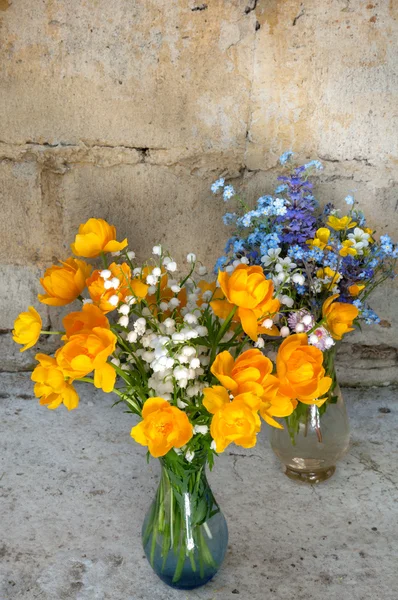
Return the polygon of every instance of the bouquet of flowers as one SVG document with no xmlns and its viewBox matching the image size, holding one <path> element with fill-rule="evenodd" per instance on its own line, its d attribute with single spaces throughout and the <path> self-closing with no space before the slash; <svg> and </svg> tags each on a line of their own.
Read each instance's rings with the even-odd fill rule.
<svg viewBox="0 0 398 600">
<path fill-rule="evenodd" d="M 299 348 L 301 344 L 308 345 L 308 350 L 320 349 L 324 355 L 323 366 L 332 383 L 320 390 L 320 399 L 312 402 L 325 411 L 327 403 L 336 402 L 334 364 L 336 344 L 361 321 L 368 324 L 381 322 L 367 302 L 373 290 L 387 279 L 394 277 L 398 251 L 387 234 L 376 240 L 374 229 L 367 225 L 365 216 L 352 195 L 346 197 L 347 215 L 329 203 L 322 209 L 313 196 L 311 175 L 323 167 L 317 159 L 299 167 L 292 162 L 293 153 L 288 151 L 279 160 L 284 172 L 278 178 L 278 184 L 274 194 L 261 196 L 253 209 L 249 208 L 231 185 L 227 185 L 223 177 L 210 186 L 213 193 L 222 195 L 225 202 L 235 199 L 237 208 L 223 216 L 224 224 L 234 227 L 233 235 L 228 239 L 224 255 L 217 260 L 216 270 L 224 269 L 226 273 L 234 271 L 238 260 L 260 268 L 267 280 L 273 282 L 275 298 L 280 302 L 280 308 L 262 322 L 262 336 L 255 345 L 260 348 L 273 345 L 288 348 Z M 305 420 L 309 410 L 303 405 L 303 396 L 284 389 L 285 393 L 299 401 L 293 413 L 286 419 L 293 441 L 301 420 Z M 293 365 L 297 365 L 296 349 L 286 362 L 287 374 L 292 373 Z"/>
<path fill-rule="evenodd" d="M 322 351 L 301 335 L 289 336 L 281 346 L 276 367 L 254 344 L 260 334 L 273 331 L 275 317 L 281 313 L 281 300 L 275 297 L 274 278 L 265 278 L 262 266 L 250 264 L 246 255 L 235 259 L 232 271 L 201 279 L 206 270 L 193 253 L 187 254 L 187 271 L 179 276 L 177 262 L 159 245 L 154 246 L 152 258 L 146 264 L 138 264 L 134 252 L 127 249 L 127 240 L 117 241 L 115 228 L 101 219 L 89 219 L 80 229 L 71 248 L 75 256 L 47 269 L 40 281 L 45 293 L 38 295 L 40 302 L 52 306 L 65 306 L 76 300 L 82 305 L 63 318 L 63 331 L 43 331 L 40 314 L 32 307 L 16 319 L 13 333 L 15 342 L 23 345 L 22 351 L 33 346 L 41 334 L 58 333 L 62 342 L 54 356 L 36 354 L 38 364 L 32 374 L 35 396 L 51 410 L 64 405 L 70 410 L 78 407 L 77 383 L 88 382 L 108 393 L 113 392 L 140 421 L 130 431 L 134 440 L 149 449 L 147 454 L 161 459 L 162 473 L 160 485 L 143 527 L 143 544 L 150 563 L 163 580 L 178 587 L 195 587 L 210 579 L 222 562 L 227 542 L 227 530 L 224 518 L 206 480 L 205 465 L 213 466 L 214 456 L 222 452 L 232 443 L 247 448 L 254 446 L 261 426 L 260 416 L 273 427 L 283 427 L 274 419 L 292 414 L 298 400 L 312 402 L 327 393 L 332 380 L 324 374 Z M 102 265 L 96 268 L 83 259 L 101 258 Z M 298 357 L 300 367 L 292 371 L 293 357 Z"/>
</svg>

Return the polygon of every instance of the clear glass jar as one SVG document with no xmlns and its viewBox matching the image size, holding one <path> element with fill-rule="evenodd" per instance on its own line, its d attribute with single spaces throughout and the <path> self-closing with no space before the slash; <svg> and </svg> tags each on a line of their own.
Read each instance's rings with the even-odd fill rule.
<svg viewBox="0 0 398 600">
<path fill-rule="evenodd" d="M 155 498 L 146 515 L 142 530 L 143 547 L 147 558 L 156 574 L 169 586 L 181 589 L 192 589 L 205 584 L 214 576 L 223 561 L 228 543 L 228 531 L 225 518 L 214 498 L 205 474 L 205 461 L 196 461 L 192 464 L 175 460 L 171 464 L 167 456 L 160 460 L 162 467 L 161 479 Z"/>
<path fill-rule="evenodd" d="M 283 430 L 272 428 L 270 440 L 273 451 L 285 466 L 286 475 L 292 479 L 310 483 L 318 483 L 328 479 L 335 471 L 337 461 L 345 454 L 348 448 L 350 434 L 348 417 L 345 404 L 338 384 L 334 383 L 333 390 L 328 399 L 319 409 L 316 405 L 307 405 L 300 402 L 292 415 L 286 417 Z"/>
</svg>

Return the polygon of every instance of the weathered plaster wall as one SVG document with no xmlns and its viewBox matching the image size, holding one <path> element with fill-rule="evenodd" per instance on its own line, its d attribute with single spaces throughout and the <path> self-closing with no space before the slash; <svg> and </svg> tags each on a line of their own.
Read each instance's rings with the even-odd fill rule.
<svg viewBox="0 0 398 600">
<path fill-rule="evenodd" d="M 6 370 L 27 367 L 33 356 L 16 354 L 7 334 L 18 311 L 36 300 L 38 272 L 58 257 L 64 257 L 78 224 L 91 216 L 104 216 L 116 225 L 121 235 L 128 235 L 131 246 L 143 258 L 157 240 L 175 249 L 177 260 L 193 249 L 211 266 L 227 234 L 220 221 L 224 206 L 209 195 L 209 183 L 222 172 L 243 187 L 249 200 L 273 188 L 278 154 L 291 147 L 303 158 L 321 158 L 326 166 L 316 186 L 320 200 L 340 203 L 352 189 L 381 232 L 396 230 L 398 197 L 398 0 L 209 0 L 205 2 L 189 0 L 0 0 L 0 263 L 1 277 L 0 316 L 2 365 Z M 398 293 L 392 284 L 377 296 L 374 302 L 386 325 L 353 336 L 342 355 L 343 377 L 360 382 L 380 382 L 397 378 Z M 359 359 L 349 371 L 353 350 Z"/>
</svg>

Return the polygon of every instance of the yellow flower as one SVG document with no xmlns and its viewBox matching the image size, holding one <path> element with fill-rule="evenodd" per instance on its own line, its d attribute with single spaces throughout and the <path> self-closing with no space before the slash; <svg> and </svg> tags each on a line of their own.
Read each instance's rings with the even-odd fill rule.
<svg viewBox="0 0 398 600">
<path fill-rule="evenodd" d="M 351 296 L 358 296 L 360 293 L 365 287 L 365 285 L 363 284 L 354 284 L 350 286 L 349 285 L 348 290 Z"/>
<path fill-rule="evenodd" d="M 252 447 L 256 444 L 256 433 L 260 431 L 261 425 L 259 417 L 257 413 L 261 405 L 261 400 L 258 396 L 251 392 L 245 392 L 237 395 L 231 400 L 228 391 L 222 386 L 214 386 L 203 390 L 204 399 L 203 404 L 209 413 L 213 414 L 210 429 L 211 436 L 216 443 L 216 452 L 223 452 L 228 445 L 233 442 L 237 445 L 247 448 Z"/>
<path fill-rule="evenodd" d="M 357 307 L 352 304 L 347 303 L 335 302 L 333 301 L 340 296 L 336 293 L 325 300 L 322 309 L 322 314 L 326 321 L 326 326 L 332 336 L 336 340 L 341 340 L 343 335 L 348 332 L 353 330 L 353 321 L 357 318 L 359 311 Z"/>
<path fill-rule="evenodd" d="M 70 258 L 60 264 L 63 266 L 55 265 L 46 270 L 44 276 L 40 281 L 46 293 L 38 296 L 39 301 L 45 304 L 55 306 L 64 306 L 74 301 L 82 292 L 86 285 L 86 278 L 91 274 L 92 267 L 83 261 L 74 258 Z"/>
<path fill-rule="evenodd" d="M 246 404 L 256 411 L 259 410 L 261 415 L 268 424 L 279 428 L 283 427 L 271 417 L 282 417 L 290 415 L 297 405 L 297 401 L 280 393 L 280 382 L 277 377 L 271 374 L 273 366 L 271 361 L 257 349 L 252 349 L 242 353 L 235 361 L 229 352 L 225 351 L 217 356 L 211 368 L 211 372 L 217 377 L 224 387 L 214 386 L 203 390 L 204 398 L 203 403 L 209 412 L 214 413 L 226 402 L 230 400 L 226 387 L 237 398 L 244 399 Z"/>
<path fill-rule="evenodd" d="M 323 249 L 327 246 L 329 240 L 330 234 L 330 230 L 326 228 L 319 228 L 316 232 L 315 238 L 310 240 L 306 242 L 311 248 L 316 247 Z"/>
<path fill-rule="evenodd" d="M 352 217 L 346 216 L 339 218 L 335 217 L 337 216 L 330 215 L 326 224 L 329 227 L 333 229 L 338 231 L 342 230 L 351 229 L 355 227 L 358 224 L 350 219 Z"/>
<path fill-rule="evenodd" d="M 55 358 L 42 354 L 37 354 L 35 358 L 39 361 L 39 365 L 34 370 L 32 374 L 31 379 L 35 382 L 34 391 L 36 397 L 40 398 L 40 405 L 46 405 L 50 409 L 55 409 L 62 403 L 70 410 L 74 409 L 78 406 L 79 398 L 77 393 L 73 386 L 66 379 Z"/>
<path fill-rule="evenodd" d="M 186 444 L 193 437 L 193 428 L 185 412 L 173 406 L 167 401 L 159 397 L 148 398 L 144 404 L 142 411 L 143 420 L 131 430 L 131 435 L 136 442 L 144 446 L 147 446 L 152 456 L 157 458 L 165 455 L 174 447 L 179 448 Z"/>
<path fill-rule="evenodd" d="M 354 256 L 358 255 L 357 254 L 357 250 L 353 247 L 355 243 L 353 240 L 349 239 L 346 240 L 342 242 L 342 247 L 339 252 L 340 256 L 345 257 L 349 255 Z"/>
<path fill-rule="evenodd" d="M 221 288 L 226 298 L 225 300 L 215 300 L 210 303 L 215 314 L 219 317 L 225 319 L 231 312 L 234 306 L 238 307 L 235 318 L 240 321 L 244 331 L 252 340 L 256 341 L 259 333 L 265 333 L 271 335 L 278 335 L 279 331 L 275 326 L 270 329 L 263 328 L 258 321 L 263 321 L 267 316 L 277 313 L 280 307 L 280 301 L 273 297 L 274 291 L 273 281 L 266 279 L 260 266 L 247 266 L 242 264 L 237 267 L 231 275 L 226 272 L 219 271 L 218 278 Z"/>
<path fill-rule="evenodd" d="M 284 429 L 273 417 L 285 417 L 291 415 L 298 403 L 296 399 L 283 395 L 280 391 L 281 384 L 278 378 L 273 375 L 269 375 L 265 383 L 263 396 L 259 411 L 264 420 L 270 425 L 277 428 Z"/>
<path fill-rule="evenodd" d="M 94 271 L 91 277 L 87 281 L 88 291 L 93 302 L 97 306 L 105 313 L 115 310 L 117 305 L 108 302 L 112 296 L 118 296 L 119 303 L 124 301 L 127 296 L 134 296 L 139 300 L 144 299 L 150 287 L 139 279 L 131 279 L 131 269 L 127 263 L 118 264 L 113 262 L 109 267 L 111 274 L 111 278 L 117 278 L 120 283 L 116 289 L 112 287 L 108 289 L 105 286 L 106 282 L 101 275 L 101 270 Z"/>
<path fill-rule="evenodd" d="M 225 402 L 215 413 L 212 419 L 210 427 L 210 433 L 216 444 L 216 451 L 219 453 L 223 452 L 228 445 L 233 442 L 237 445 L 246 448 L 252 448 L 256 443 L 256 436 L 261 428 L 261 423 L 258 414 L 250 405 L 250 401 L 254 399 L 254 404 L 258 403 L 259 399 L 251 393 L 236 396 L 232 402 Z M 228 394 L 224 388 L 223 389 L 226 395 L 229 401 Z"/>
<path fill-rule="evenodd" d="M 323 352 L 317 348 L 308 345 L 308 339 L 306 334 L 293 334 L 284 340 L 279 349 L 277 356 L 277 374 L 280 384 L 278 393 L 293 399 L 299 400 L 303 403 L 321 405 L 326 399 L 317 400 L 327 393 L 333 380 L 329 377 L 325 377 L 325 370 L 323 367 Z"/>
<path fill-rule="evenodd" d="M 325 268 L 318 269 L 318 270 L 316 274 L 319 279 L 330 279 L 330 285 L 332 286 L 339 282 L 341 278 L 341 274 L 333 270 L 329 267 L 325 267 Z"/>
<path fill-rule="evenodd" d="M 93 258 L 98 256 L 102 253 L 122 251 L 128 245 L 127 238 L 120 242 L 116 242 L 116 231 L 115 227 L 110 225 L 103 219 L 90 218 L 85 224 L 81 224 L 79 228 L 78 233 L 75 238 L 75 242 L 71 246 L 72 252 L 77 256 L 89 258 Z"/>
<path fill-rule="evenodd" d="M 94 384 L 97 388 L 101 388 L 105 392 L 112 392 L 116 378 L 116 373 L 112 366 L 106 362 L 109 356 L 114 352 L 116 344 L 116 336 L 108 329 L 100 327 L 94 327 L 91 332 L 73 335 L 67 343 L 57 351 L 56 356 L 57 362 L 64 374 L 72 380 L 81 378 L 87 375 L 94 370 Z"/>
<path fill-rule="evenodd" d="M 261 400 L 258 396 L 251 392 L 246 392 L 239 394 L 234 398 L 230 396 L 226 388 L 222 386 L 213 386 L 210 388 L 204 388 L 203 393 L 204 397 L 203 404 L 210 414 L 214 414 L 219 410 L 223 409 L 225 405 L 230 403 L 234 399 L 242 402 L 248 406 L 252 411 L 257 412 L 260 408 Z"/>
<path fill-rule="evenodd" d="M 14 328 L 12 332 L 13 339 L 16 343 L 24 345 L 19 351 L 22 352 L 30 348 L 36 344 L 40 335 L 42 327 L 42 320 L 39 314 L 34 307 L 30 306 L 27 312 L 20 313 L 14 323 Z"/>
<path fill-rule="evenodd" d="M 273 368 L 272 362 L 257 349 L 251 349 L 244 352 L 235 360 L 227 350 L 217 355 L 211 367 L 211 371 L 224 387 L 230 390 L 233 395 L 241 394 L 245 392 L 251 392 L 262 398 L 263 393 L 263 387 Z"/>
<path fill-rule="evenodd" d="M 363 228 L 363 231 L 368 234 L 370 236 L 368 240 L 369 243 L 374 243 L 374 240 L 372 236 L 374 232 L 372 229 L 367 227 L 368 228 Z"/>
<path fill-rule="evenodd" d="M 85 303 L 80 311 L 70 313 L 64 317 L 63 322 L 65 330 L 65 335 L 62 339 L 66 340 L 77 334 L 86 334 L 91 332 L 95 327 L 99 327 L 107 329 L 110 329 L 110 325 L 108 320 L 102 311 L 96 305 L 89 303 Z"/>
</svg>

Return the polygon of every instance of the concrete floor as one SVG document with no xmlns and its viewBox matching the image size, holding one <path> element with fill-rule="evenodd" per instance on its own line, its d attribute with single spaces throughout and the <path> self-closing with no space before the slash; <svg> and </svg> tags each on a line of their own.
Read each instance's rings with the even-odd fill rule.
<svg viewBox="0 0 398 600">
<path fill-rule="evenodd" d="M 0 600 L 183 600 L 187 599 L 218 600 L 238 598 L 242 600 L 398 600 L 398 540 L 397 513 L 398 455 L 396 430 L 398 418 L 397 391 L 391 388 L 344 390 L 351 418 L 353 445 L 332 479 L 316 487 L 291 482 L 284 474 L 268 447 L 264 428 L 257 446 L 249 452 L 235 447 L 220 457 L 210 478 L 212 487 L 228 521 L 230 541 L 227 557 L 217 577 L 206 586 L 190 592 L 169 589 L 154 575 L 143 554 L 140 537 L 141 524 L 157 485 L 158 465 L 154 459 L 148 466 L 144 459 L 145 451 L 131 440 L 129 433 L 133 418 L 123 413 L 122 405 L 111 408 L 113 398 L 81 385 L 81 406 L 70 414 L 61 408 L 53 412 L 39 406 L 34 398 L 28 374 L 2 374 L 0 378 L 0 406 L 1 422 L 0 445 Z"/>
</svg>

